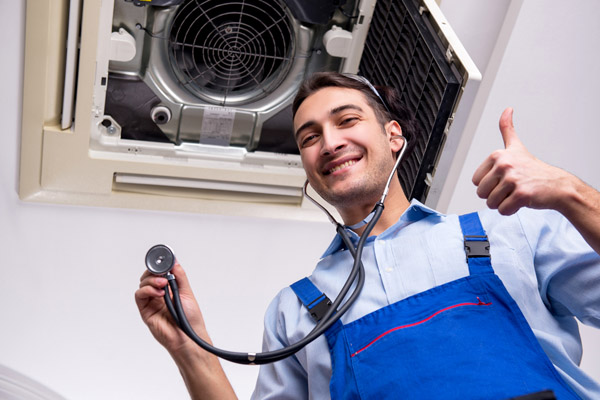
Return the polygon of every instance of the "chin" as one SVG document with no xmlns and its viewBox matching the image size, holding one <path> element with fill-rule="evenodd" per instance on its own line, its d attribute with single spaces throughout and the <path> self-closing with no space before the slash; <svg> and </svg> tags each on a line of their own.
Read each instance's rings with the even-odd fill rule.
<svg viewBox="0 0 600 400">
<path fill-rule="evenodd" d="M 359 206 L 369 202 L 376 203 L 382 195 L 384 185 L 379 185 L 365 184 L 364 182 L 360 183 L 350 184 L 343 188 L 326 190 L 316 190 L 323 199 L 335 207 L 345 207 Z"/>
</svg>

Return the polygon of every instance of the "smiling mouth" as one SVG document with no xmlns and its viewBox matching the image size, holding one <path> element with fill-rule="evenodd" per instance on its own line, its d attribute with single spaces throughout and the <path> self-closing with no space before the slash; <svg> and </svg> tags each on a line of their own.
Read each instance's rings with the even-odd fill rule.
<svg viewBox="0 0 600 400">
<path fill-rule="evenodd" d="M 350 160 L 343 163 L 332 168 L 326 172 L 326 175 L 328 175 L 347 167 L 351 166 L 357 163 L 358 160 Z"/>
</svg>

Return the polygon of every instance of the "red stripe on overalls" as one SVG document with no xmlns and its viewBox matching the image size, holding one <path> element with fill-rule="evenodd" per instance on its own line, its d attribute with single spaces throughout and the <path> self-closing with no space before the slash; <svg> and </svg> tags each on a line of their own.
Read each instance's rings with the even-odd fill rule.
<svg viewBox="0 0 600 400">
<path fill-rule="evenodd" d="M 365 346 L 350 355 L 353 357 L 365 350 L 379 340 L 385 336 L 395 331 L 415 326 L 424 323 L 438 315 L 444 312 L 455 308 L 467 306 L 488 306 L 493 303 L 483 303 L 477 296 L 478 302 L 476 303 L 462 303 L 450 306 L 445 308 L 438 311 L 426 318 L 422 320 L 409 324 L 396 327 L 389 330 L 381 334 L 374 339 Z"/>
</svg>

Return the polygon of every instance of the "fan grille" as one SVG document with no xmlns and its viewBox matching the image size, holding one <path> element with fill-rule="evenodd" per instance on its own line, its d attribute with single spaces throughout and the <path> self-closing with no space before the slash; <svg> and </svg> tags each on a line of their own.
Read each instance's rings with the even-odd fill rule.
<svg viewBox="0 0 600 400">
<path fill-rule="evenodd" d="M 214 0 L 188 0 L 178 9 L 171 25 L 169 37 L 170 60 L 179 82 L 194 95 L 208 102 L 224 105 L 231 104 L 243 104 L 265 96 L 276 88 L 286 75 L 291 65 L 295 51 L 294 31 L 287 10 L 279 1 L 249 0 L 230 1 Z"/>
</svg>

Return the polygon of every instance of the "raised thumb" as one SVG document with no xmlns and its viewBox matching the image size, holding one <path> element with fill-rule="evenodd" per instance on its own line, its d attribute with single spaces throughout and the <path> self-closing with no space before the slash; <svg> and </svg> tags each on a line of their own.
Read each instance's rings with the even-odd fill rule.
<svg viewBox="0 0 600 400">
<path fill-rule="evenodd" d="M 516 133 L 513 122 L 513 109 L 509 107 L 505 109 L 500 118 L 499 124 L 500 132 L 501 132 L 505 148 L 507 148 L 512 145 L 517 144 L 522 145 Z"/>
</svg>

